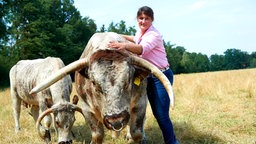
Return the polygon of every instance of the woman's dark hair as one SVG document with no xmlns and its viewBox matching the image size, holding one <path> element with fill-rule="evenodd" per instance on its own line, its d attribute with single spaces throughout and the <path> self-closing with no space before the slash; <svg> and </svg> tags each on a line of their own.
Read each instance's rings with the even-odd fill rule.
<svg viewBox="0 0 256 144">
<path fill-rule="evenodd" d="M 154 19 L 154 14 L 153 10 L 149 7 L 148 6 L 144 6 L 140 8 L 139 9 L 137 13 L 137 17 L 138 17 L 142 14 L 144 14 L 152 18 L 153 21 Z"/>
</svg>

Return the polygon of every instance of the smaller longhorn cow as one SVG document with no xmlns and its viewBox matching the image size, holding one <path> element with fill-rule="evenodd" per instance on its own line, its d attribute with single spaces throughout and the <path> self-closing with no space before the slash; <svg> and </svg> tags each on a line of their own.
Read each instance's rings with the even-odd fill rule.
<svg viewBox="0 0 256 144">
<path fill-rule="evenodd" d="M 70 75 L 65 76 L 65 77 L 47 89 L 39 93 L 31 95 L 29 93 L 33 87 L 45 80 L 48 76 L 53 74 L 61 68 L 65 66 L 61 59 L 57 58 L 49 57 L 45 59 L 27 60 L 22 60 L 12 67 L 9 74 L 10 78 L 10 92 L 13 104 L 14 115 L 15 125 L 15 130 L 17 133 L 20 129 L 19 118 L 20 118 L 21 102 L 31 106 L 31 114 L 36 122 L 36 124 L 40 137 L 44 139 L 47 142 L 51 141 L 50 133 L 49 130 L 52 120 L 50 113 L 54 113 L 54 125 L 58 134 L 58 143 L 72 143 L 72 136 L 71 129 L 75 120 L 75 116 L 74 115 L 75 111 L 82 112 L 81 108 L 71 103 L 70 102 L 70 96 L 72 89 L 72 81 Z M 45 125 L 41 126 L 41 121 L 44 120 L 44 124 Z M 39 116 L 40 112 L 42 114 Z"/>
</svg>

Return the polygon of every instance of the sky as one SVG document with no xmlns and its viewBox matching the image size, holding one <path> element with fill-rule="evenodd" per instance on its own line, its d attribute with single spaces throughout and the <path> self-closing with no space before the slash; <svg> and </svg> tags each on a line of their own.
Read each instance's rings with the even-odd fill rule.
<svg viewBox="0 0 256 144">
<path fill-rule="evenodd" d="M 251 52 L 256 52 L 256 0 L 162 0 L 160 1 L 152 0 L 79 0 L 74 0 L 75 6 L 83 17 L 88 17 L 94 20 L 98 29 L 104 24 L 106 28 L 108 27 L 111 22 L 118 23 L 122 20 L 126 21 L 126 26 L 130 27 L 134 26 L 138 30 L 136 18 L 137 10 L 143 6 L 148 6 L 152 8 L 154 12 L 154 19 L 153 24 L 159 31 L 165 41 L 176 46 L 183 46 L 187 52 L 193 52 L 205 54 L 209 56 L 214 54 L 223 55 L 226 50 L 234 48 L 251 54 Z"/>
</svg>

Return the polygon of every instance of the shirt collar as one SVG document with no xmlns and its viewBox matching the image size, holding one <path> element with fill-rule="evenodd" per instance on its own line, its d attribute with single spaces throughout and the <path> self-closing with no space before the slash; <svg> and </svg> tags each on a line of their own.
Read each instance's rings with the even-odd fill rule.
<svg viewBox="0 0 256 144">
<path fill-rule="evenodd" d="M 154 28 L 152 24 L 151 25 L 146 31 L 144 34 L 148 33 L 146 32 L 153 30 L 151 29 L 155 29 Z M 142 37 L 142 32 L 140 30 L 140 37 Z"/>
</svg>

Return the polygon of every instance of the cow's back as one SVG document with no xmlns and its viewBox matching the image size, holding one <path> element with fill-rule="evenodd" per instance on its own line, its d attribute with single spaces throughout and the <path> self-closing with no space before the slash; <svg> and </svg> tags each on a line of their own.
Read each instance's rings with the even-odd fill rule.
<svg viewBox="0 0 256 144">
<path fill-rule="evenodd" d="M 43 95 L 50 98 L 48 99 L 50 99 L 52 94 L 50 93 L 49 89 L 47 89 L 39 93 L 35 96 L 36 95 L 29 95 L 30 90 L 37 85 L 42 82 L 48 77 L 53 74 L 58 70 L 63 67 L 64 67 L 64 64 L 61 59 L 58 58 L 48 57 L 44 59 L 26 60 L 22 60 L 12 67 L 10 71 L 10 80 L 11 88 L 15 91 L 18 96 L 26 102 L 32 104 L 38 104 L 38 99 L 39 95 Z M 63 81 L 71 81 L 70 77 L 69 79 L 65 78 L 57 83 L 50 87 L 56 87 L 56 85 L 62 84 L 63 86 Z M 71 76 L 66 76 L 69 77 Z"/>
</svg>

